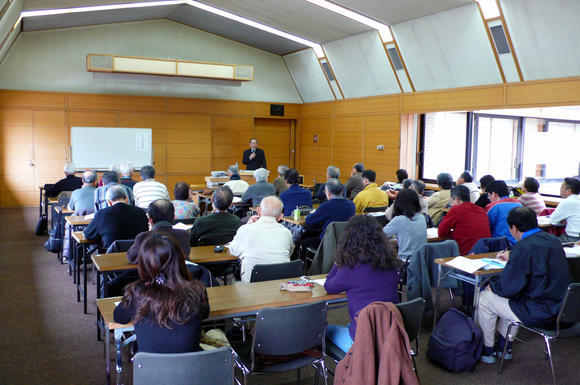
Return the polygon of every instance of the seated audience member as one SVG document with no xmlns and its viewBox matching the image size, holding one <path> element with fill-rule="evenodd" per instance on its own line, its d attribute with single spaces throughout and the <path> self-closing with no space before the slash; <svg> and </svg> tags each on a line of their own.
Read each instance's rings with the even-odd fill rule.
<svg viewBox="0 0 580 385">
<path fill-rule="evenodd" d="M 119 170 L 121 175 L 120 182 L 120 183 L 132 189 L 134 187 L 133 186 L 138 182 L 133 179 L 132 180 L 132 176 L 134 169 L 133 165 L 129 162 L 125 162 L 120 165 Z"/>
<path fill-rule="evenodd" d="M 109 167 L 109 171 L 117 174 L 118 177 L 120 172 L 120 167 L 118 164 L 114 164 Z M 104 185 L 104 183 L 102 177 L 98 184 L 98 187 L 100 187 Z M 120 184 L 120 181 L 119 182 Z"/>
<path fill-rule="evenodd" d="M 390 244 L 385 234 L 381 233 L 381 225 L 371 216 L 353 216 L 348 222 L 335 254 L 335 263 L 327 277 L 324 286 L 325 290 L 331 295 L 345 291 L 348 299 L 348 306 L 350 318 L 350 323 L 346 326 L 332 324 L 327 326 L 327 338 L 346 353 L 350 348 L 356 335 L 356 316 L 358 312 L 372 302 L 379 301 L 398 303 L 399 299 L 397 290 L 399 262 L 396 253 Z M 423 224 L 426 222 L 421 218 Z"/>
<path fill-rule="evenodd" d="M 362 177 L 364 188 L 362 191 L 357 194 L 353 201 L 356 207 L 356 214 L 362 214 L 367 207 L 377 207 L 388 206 L 388 198 L 386 193 L 380 189 L 375 182 L 376 178 L 376 173 L 372 170 L 368 169 L 362 173 Z"/>
<path fill-rule="evenodd" d="M 388 195 L 390 200 L 392 199 L 393 203 L 396 199 L 396 197 L 400 190 L 404 189 L 408 189 L 412 187 L 413 179 L 407 178 L 401 183 L 401 189 L 397 191 L 393 190 L 386 190 L 387 195 Z M 387 221 L 389 221 L 395 216 L 393 215 L 394 209 L 394 204 L 392 204 L 386 209 L 385 214 Z M 381 189 L 385 189 L 382 185 Z"/>
<path fill-rule="evenodd" d="M 191 195 L 190 188 L 188 184 L 184 182 L 180 182 L 175 185 L 174 192 L 175 200 L 172 201 L 175 211 L 175 220 L 184 219 L 191 219 L 198 216 L 200 212 L 199 208 L 191 200 Z"/>
<path fill-rule="evenodd" d="M 565 178 L 565 179 L 560 188 L 560 195 L 564 200 L 558 204 L 555 211 L 550 215 L 550 222 L 554 225 L 566 223 L 565 232 L 561 236 L 561 242 L 575 242 L 580 240 L 580 195 L 580 180 L 576 178 Z"/>
<path fill-rule="evenodd" d="M 76 212 L 81 212 L 94 211 L 94 195 L 96 183 L 97 176 L 96 172 L 87 170 L 83 174 L 82 178 L 83 184 L 81 188 L 73 191 L 70 198 L 68 205 L 69 210 L 72 210 Z"/>
<path fill-rule="evenodd" d="M 133 322 L 138 343 L 139 351 L 153 353 L 180 353 L 200 351 L 201 321 L 208 317 L 210 309 L 206 289 L 200 281 L 192 279 L 186 267 L 183 254 L 175 240 L 166 234 L 158 232 L 152 232 L 147 234 L 139 250 L 138 265 L 138 273 L 140 279 L 126 286 L 122 301 L 114 310 L 114 321 L 123 324 Z"/>
<path fill-rule="evenodd" d="M 523 193 L 518 199 L 522 205 L 531 209 L 538 215 L 541 212 L 546 209 L 545 203 L 542 197 L 539 193 L 539 182 L 535 178 L 531 177 L 526 177 L 522 187 Z"/>
<path fill-rule="evenodd" d="M 307 206 L 312 208 L 312 195 L 310 191 L 299 186 L 298 182 L 299 174 L 296 169 L 289 169 L 284 173 L 285 180 L 289 188 L 285 192 L 281 193 L 279 198 L 283 202 L 284 208 L 283 212 L 285 216 L 290 216 L 295 208 L 302 206 Z"/>
<path fill-rule="evenodd" d="M 46 197 L 56 197 L 60 193 L 64 191 L 73 191 L 82 187 L 83 183 L 81 178 L 75 176 L 76 170 L 76 166 L 72 163 L 68 163 L 64 165 L 64 169 L 65 177 L 52 185 L 48 184 L 44 186 L 45 190 Z"/>
<path fill-rule="evenodd" d="M 441 190 L 437 191 L 427 199 L 428 205 L 428 213 L 432 220 L 435 225 L 439 223 L 443 214 L 445 208 L 447 208 L 449 204 L 450 194 L 450 189 L 452 188 L 453 180 L 452 176 L 448 173 L 440 173 L 437 177 L 437 183 Z"/>
<path fill-rule="evenodd" d="M 485 209 L 487 205 L 491 203 L 487 192 L 486 189 L 487 184 L 496 180 L 495 179 L 492 175 L 487 174 L 489 175 L 485 175 L 479 179 L 481 192 L 482 192 L 475 204 Z"/>
<path fill-rule="evenodd" d="M 397 183 L 392 186 L 392 189 L 396 191 L 403 189 L 403 181 L 408 178 L 408 172 L 404 169 L 397 169 L 396 172 Z"/>
<path fill-rule="evenodd" d="M 150 231 L 157 231 L 167 234 L 176 240 L 186 260 L 189 260 L 190 246 L 190 235 L 187 230 L 173 229 L 174 211 L 174 205 L 168 200 L 160 199 L 151 203 L 147 211 L 148 223 Z M 140 247 L 150 232 L 141 232 L 135 239 L 134 243 L 127 252 L 127 258 L 129 263 L 136 264 Z"/>
<path fill-rule="evenodd" d="M 420 207 L 419 198 L 416 192 L 410 189 L 405 189 L 400 191 L 394 203 L 393 218 L 382 230 L 388 237 L 395 236 L 398 244 L 398 257 L 403 260 L 413 255 L 417 248 L 423 245 L 427 242 L 427 228 L 424 215 L 420 213 Z"/>
<path fill-rule="evenodd" d="M 232 205 L 233 197 L 233 193 L 228 187 L 224 186 L 219 188 L 213 193 L 211 198 L 213 210 L 212 214 L 198 218 L 195 222 L 191 230 L 191 246 L 198 246 L 200 238 L 204 236 L 210 236 L 222 239 L 232 240 L 241 224 L 240 218 L 238 216 L 231 214 L 226 210 Z"/>
<path fill-rule="evenodd" d="M 114 185 L 109 187 L 106 193 L 106 198 L 108 206 L 96 212 L 93 221 L 84 229 L 84 235 L 86 239 L 100 241 L 105 250 L 116 240 L 124 240 L 133 239 L 140 233 L 148 230 L 148 221 L 144 210 L 128 205 L 128 198 L 124 186 L 120 185 Z"/>
<path fill-rule="evenodd" d="M 410 187 L 412 189 L 418 194 L 421 208 L 421 213 L 424 214 L 428 214 L 428 200 L 429 199 L 424 196 L 425 187 L 426 187 L 424 182 L 420 180 L 413 180 L 413 181 Z"/>
<path fill-rule="evenodd" d="M 152 166 L 143 166 L 140 171 L 142 181 L 137 183 L 133 187 L 133 191 L 135 198 L 135 205 L 146 210 L 151 202 L 158 199 L 170 199 L 168 191 L 165 185 L 155 180 L 154 178 L 156 171 Z"/>
<path fill-rule="evenodd" d="M 477 321 L 483 332 L 484 349 L 481 360 L 486 363 L 494 363 L 496 358 L 502 354 L 506 341 L 507 328 L 510 320 L 519 321 L 528 326 L 553 330 L 568 285 L 572 282 L 569 268 L 564 251 L 556 237 L 539 229 L 535 213 L 527 207 L 516 207 L 510 211 L 507 220 L 510 231 L 517 242 L 510 251 L 500 252 L 497 256 L 508 261 L 506 266 L 500 275 L 493 277 L 489 285 L 481 292 L 479 304 Z M 505 359 L 512 359 L 512 354 L 509 342 Z M 494 348 L 496 330 L 500 333 L 500 338 Z M 516 331 L 512 328 L 514 337 Z"/>
<path fill-rule="evenodd" d="M 257 216 L 252 216 L 246 225 L 240 227 L 229 246 L 230 253 L 235 256 L 239 257 L 241 261 L 241 280 L 246 283 L 250 282 L 251 275 L 254 265 L 259 264 L 271 264 L 289 262 L 294 249 L 294 245 L 291 232 L 283 225 L 277 222 L 283 218 L 283 205 L 280 199 L 274 196 L 269 196 L 262 199 Z"/>
<path fill-rule="evenodd" d="M 439 225 L 438 230 L 439 237 L 450 238 L 456 241 L 461 255 L 467 255 L 478 240 L 482 238 L 490 238 L 491 236 L 489 220 L 485 210 L 470 201 L 471 197 L 470 190 L 464 185 L 459 185 L 454 187 L 450 191 L 450 200 L 451 208 Z"/>
<path fill-rule="evenodd" d="M 359 162 L 354 165 L 350 177 L 347 181 L 345 185 L 347 199 L 354 200 L 357 194 L 364 189 L 364 185 L 362 179 L 362 173 L 365 171 L 364 164 Z"/>
<path fill-rule="evenodd" d="M 332 166 L 328 166 L 326 175 L 326 179 L 327 181 L 333 178 L 338 180 L 340 177 L 340 169 L 337 167 L 330 165 Z M 325 190 L 325 184 L 321 184 L 317 192 L 316 193 L 315 198 L 321 203 L 326 201 L 327 200 Z M 346 197 L 346 189 L 345 188 L 343 192 Z"/>
<path fill-rule="evenodd" d="M 331 222 L 340 222 L 347 221 L 354 215 L 356 210 L 354 203 L 343 196 L 344 189 L 339 180 L 335 178 L 330 178 L 325 185 L 325 192 L 327 200 L 320 205 L 315 211 L 307 216 L 305 220 L 305 230 L 312 231 L 321 230 L 320 236 L 316 238 L 317 242 L 310 242 L 309 246 L 313 247 L 317 247 L 324 235 L 327 227 Z"/>
<path fill-rule="evenodd" d="M 473 176 L 471 172 L 466 170 L 459 176 L 456 182 L 456 185 L 462 185 L 468 188 L 470 193 L 470 200 L 473 204 L 478 200 L 481 194 L 478 187 L 473 181 Z"/>
<path fill-rule="evenodd" d="M 265 168 L 260 168 L 255 170 L 253 175 L 256 181 L 256 183 L 248 187 L 248 188 L 242 197 L 242 202 L 250 203 L 255 207 L 259 206 L 261 201 L 264 197 L 269 196 L 276 195 L 276 189 L 273 184 L 267 183 L 268 173 L 269 173 Z"/>
<path fill-rule="evenodd" d="M 238 195 L 240 196 L 245 193 L 249 185 L 246 181 L 242 180 L 239 174 L 239 169 L 237 165 L 232 165 L 228 167 L 228 177 L 231 179 L 225 183 L 225 186 L 228 186 L 232 191 L 234 195 Z"/>
<path fill-rule="evenodd" d="M 284 174 L 288 169 L 289 168 L 285 165 L 279 165 L 277 171 L 278 171 L 278 175 L 273 182 L 273 184 L 276 189 L 276 196 L 279 196 L 280 194 L 288 189 L 288 186 L 284 178 Z"/>
<path fill-rule="evenodd" d="M 95 210 L 97 211 L 104 208 L 108 206 L 106 197 L 106 193 L 111 186 L 120 185 L 125 191 L 128 198 L 128 205 L 134 205 L 134 197 L 133 192 L 131 188 L 127 186 L 119 184 L 119 177 L 117 173 L 113 171 L 108 171 L 103 174 L 101 181 L 103 185 L 95 190 L 94 200 Z"/>
<path fill-rule="evenodd" d="M 514 208 L 523 206 L 515 198 L 510 198 L 508 188 L 504 181 L 498 181 L 491 182 L 485 187 L 491 202 L 486 208 L 492 235 L 492 237 L 499 237 L 503 236 L 507 237 L 511 244 L 515 244 L 516 240 L 511 233 L 507 221 L 508 213 Z"/>
</svg>

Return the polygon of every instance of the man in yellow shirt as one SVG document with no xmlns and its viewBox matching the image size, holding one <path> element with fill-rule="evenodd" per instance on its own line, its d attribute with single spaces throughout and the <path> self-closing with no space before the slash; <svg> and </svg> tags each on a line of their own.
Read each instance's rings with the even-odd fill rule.
<svg viewBox="0 0 580 385">
<path fill-rule="evenodd" d="M 376 173 L 371 169 L 363 171 L 362 175 L 363 185 L 365 186 L 363 190 L 357 194 L 353 201 L 356 207 L 356 214 L 362 214 L 367 207 L 384 207 L 388 206 L 388 197 L 386 193 L 380 189 L 375 182 L 376 178 Z"/>
</svg>

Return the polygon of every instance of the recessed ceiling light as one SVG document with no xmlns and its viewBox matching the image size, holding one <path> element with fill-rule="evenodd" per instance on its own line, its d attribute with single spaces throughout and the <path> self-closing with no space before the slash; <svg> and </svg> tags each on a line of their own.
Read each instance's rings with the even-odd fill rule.
<svg viewBox="0 0 580 385">
<path fill-rule="evenodd" d="M 496 2 L 496 0 L 475 0 L 480 6 L 485 19 L 489 19 L 493 18 L 500 17 L 500 11 Z"/>
<path fill-rule="evenodd" d="M 325 0 L 305 0 L 308 2 L 316 5 L 336 13 L 358 22 L 366 25 L 375 29 L 380 33 L 381 39 L 384 43 L 392 41 L 393 39 L 388 25 L 379 22 L 343 7 L 330 2 Z"/>
<path fill-rule="evenodd" d="M 160 1 L 144 2 L 121 4 L 98 5 L 94 6 L 75 7 L 71 8 L 52 9 L 29 11 L 22 11 L 22 18 L 30 17 L 52 15 L 76 13 L 110 10 L 136 8 L 151 7 L 173 5 L 187 3 L 187 0 L 168 0 L 164 1 Z"/>
</svg>

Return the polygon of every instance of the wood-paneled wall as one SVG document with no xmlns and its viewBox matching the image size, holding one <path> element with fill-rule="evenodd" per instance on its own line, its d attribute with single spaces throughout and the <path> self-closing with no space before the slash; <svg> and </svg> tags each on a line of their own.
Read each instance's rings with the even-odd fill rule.
<svg viewBox="0 0 580 385">
<path fill-rule="evenodd" d="M 38 203 L 38 186 L 62 178 L 62 165 L 69 157 L 70 126 L 149 127 L 153 129 L 154 160 L 159 179 L 167 184 L 170 190 L 176 182 L 203 183 L 203 177 L 213 169 L 224 169 L 230 164 L 241 161 L 241 153 L 247 146 L 248 139 L 256 134 L 256 121 L 261 118 L 278 119 L 269 115 L 269 103 L 118 95 L 107 95 L 0 90 L 0 207 L 33 206 Z M 448 110 L 463 110 L 568 105 L 580 105 L 580 77 L 557 79 L 373 97 L 330 102 L 285 105 L 285 119 L 296 119 L 295 156 L 296 167 L 305 176 L 306 182 L 324 181 L 327 165 L 337 165 L 342 171 L 341 181 L 345 182 L 354 163 L 361 161 L 369 168 L 376 170 L 378 182 L 393 179 L 395 170 L 399 167 L 401 122 L 406 120 L 408 114 Z M 287 157 L 276 154 L 269 164 L 269 169 L 274 170 Z M 274 121 L 258 121 L 258 131 L 268 126 L 279 126 Z M 276 141 L 272 141 L 272 146 L 282 146 Z M 378 145 L 384 146 L 383 150 L 376 149 Z"/>
</svg>

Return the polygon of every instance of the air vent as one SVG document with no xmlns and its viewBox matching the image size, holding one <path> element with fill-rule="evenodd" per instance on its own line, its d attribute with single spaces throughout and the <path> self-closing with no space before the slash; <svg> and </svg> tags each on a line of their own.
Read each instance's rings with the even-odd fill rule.
<svg viewBox="0 0 580 385">
<path fill-rule="evenodd" d="M 335 80 L 332 72 L 328 63 L 329 62 L 323 61 L 321 61 L 322 67 L 329 81 L 331 82 Z"/>
<path fill-rule="evenodd" d="M 388 48 L 387 51 L 390 58 L 395 69 L 396 70 L 402 70 L 403 66 L 396 48 Z"/>
<path fill-rule="evenodd" d="M 498 54 L 505 54 L 510 53 L 510 49 L 505 34 L 504 30 L 502 25 L 491 26 L 490 29 L 491 33 L 497 50 Z"/>
</svg>

